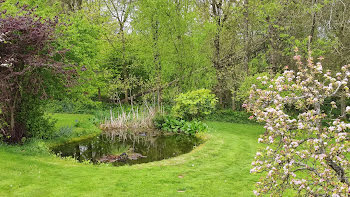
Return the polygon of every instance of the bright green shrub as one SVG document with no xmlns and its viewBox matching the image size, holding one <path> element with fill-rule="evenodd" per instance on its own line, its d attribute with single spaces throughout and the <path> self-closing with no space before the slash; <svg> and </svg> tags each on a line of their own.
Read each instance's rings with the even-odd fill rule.
<svg viewBox="0 0 350 197">
<path fill-rule="evenodd" d="M 55 134 L 55 120 L 53 120 L 50 116 L 46 116 L 44 112 L 45 112 L 45 107 L 43 103 L 45 101 L 42 101 L 38 99 L 33 96 L 27 96 L 23 98 L 23 101 L 21 105 L 21 110 L 18 114 L 18 121 L 22 123 L 24 127 L 27 131 L 27 133 L 24 137 L 29 138 L 31 137 L 39 139 L 50 139 L 54 138 Z"/>
<path fill-rule="evenodd" d="M 215 108 L 217 101 L 216 96 L 209 91 L 211 90 L 204 89 L 200 89 L 198 90 L 197 90 L 181 94 L 175 99 L 175 104 L 172 109 L 173 114 L 177 117 L 186 120 L 201 119 L 210 114 Z"/>
</svg>

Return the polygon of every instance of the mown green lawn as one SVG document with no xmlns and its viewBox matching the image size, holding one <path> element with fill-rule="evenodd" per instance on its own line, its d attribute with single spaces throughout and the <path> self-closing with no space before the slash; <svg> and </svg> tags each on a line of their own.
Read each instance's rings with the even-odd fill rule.
<svg viewBox="0 0 350 197">
<path fill-rule="evenodd" d="M 0 144 L 0 196 L 101 196 L 252 196 L 253 185 L 259 178 L 250 174 L 249 169 L 257 148 L 257 138 L 263 131 L 262 126 L 225 123 L 219 122 L 209 122 L 211 138 L 204 144 L 187 154 L 167 160 L 131 166 L 115 167 L 104 165 L 96 166 L 89 164 L 84 164 L 43 154 L 31 154 L 25 149 L 8 147 Z"/>
<path fill-rule="evenodd" d="M 50 116 L 56 120 L 57 120 L 56 125 L 57 129 L 58 128 L 65 126 L 69 126 L 72 127 L 78 123 L 84 125 L 89 125 L 93 123 L 89 122 L 89 119 L 91 119 L 95 116 L 88 114 L 75 114 L 59 113 L 55 113 L 53 114 L 49 114 L 49 116 Z"/>
</svg>

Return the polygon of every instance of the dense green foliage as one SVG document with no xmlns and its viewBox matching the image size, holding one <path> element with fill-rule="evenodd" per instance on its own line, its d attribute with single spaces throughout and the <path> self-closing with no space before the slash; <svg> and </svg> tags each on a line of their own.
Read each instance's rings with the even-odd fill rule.
<svg viewBox="0 0 350 197">
<path fill-rule="evenodd" d="M 182 0 L 174 3 L 163 0 L 151 1 L 109 0 L 86 1 L 82 0 L 22 0 L 19 5 L 28 4 L 30 8 L 38 6 L 36 13 L 45 18 L 51 18 L 57 15 L 62 23 L 69 24 L 59 30 L 60 38 L 57 44 L 60 48 L 69 48 L 68 57 L 72 62 L 87 69 L 81 73 L 80 86 L 75 87 L 70 95 L 85 101 L 89 99 L 121 100 L 128 102 L 158 97 L 159 91 L 160 101 L 170 101 L 179 93 L 200 88 L 214 88 L 221 106 L 230 106 L 232 102 L 242 105 L 242 101 L 235 98 L 235 92 L 239 89 L 244 78 L 263 72 L 278 73 L 287 65 L 291 65 L 294 46 L 298 46 L 305 55 L 311 46 L 315 56 L 324 55 L 331 68 L 343 64 L 349 59 L 347 47 L 349 30 L 346 25 L 349 15 L 343 11 L 349 4 L 338 1 L 318 1 L 304 3 L 298 0 L 288 5 L 276 0 L 265 2 L 255 0 L 238 2 L 205 0 L 197 2 L 192 0 Z M 1 9 L 6 9 L 10 15 L 17 11 L 16 0 L 7 0 L 1 5 Z M 147 93 L 141 99 L 142 91 Z M 313 37 L 310 42 L 308 35 Z"/>
<path fill-rule="evenodd" d="M 56 49 L 55 44 L 56 37 L 55 30 L 59 25 L 57 20 L 43 19 L 34 13 L 35 9 L 30 9 L 26 6 L 18 7 L 19 11 L 12 15 L 0 11 L 0 66 L 0 100 L 2 112 L 0 119 L 4 120 L 7 124 L 2 129 L 2 134 L 8 137 L 11 142 L 18 142 L 22 140 L 26 137 L 35 137 L 46 138 L 44 132 L 50 133 L 53 127 L 47 119 L 43 118 L 43 100 L 47 99 L 65 91 L 65 87 L 72 83 L 76 77 L 74 67 L 68 64 L 64 64 L 64 51 Z"/>
<path fill-rule="evenodd" d="M 52 113 L 61 113 L 82 114 L 84 113 L 88 114 L 92 114 L 96 112 L 97 111 L 105 110 L 109 110 L 112 105 L 98 101 L 87 100 L 87 102 L 83 102 L 79 100 L 75 100 L 66 98 L 65 99 L 59 100 L 53 100 L 47 103 L 46 105 L 47 109 L 46 111 Z"/>
<path fill-rule="evenodd" d="M 175 100 L 175 104 L 173 107 L 172 112 L 175 116 L 186 120 L 201 119 L 208 115 L 214 110 L 216 106 L 217 100 L 214 94 L 212 94 L 210 90 L 205 89 L 201 89 L 199 90 L 191 91 L 189 92 L 180 94 Z"/>
<path fill-rule="evenodd" d="M 55 137 L 55 126 L 54 128 L 55 121 L 49 116 L 45 116 L 44 111 L 45 113 L 45 110 L 43 104 L 40 104 L 38 100 L 33 99 L 31 100 L 25 100 L 28 102 L 24 102 L 24 105 L 22 105 L 22 111 L 19 113 L 20 121 L 23 122 L 28 130 L 28 135 L 27 133 L 26 137 L 32 137 L 40 139 L 49 139 L 53 138 L 54 135 Z"/>
<path fill-rule="evenodd" d="M 23 0 L 16 6 L 17 0 L 7 0 L 0 4 L 0 10 L 7 10 L 3 17 L 14 16 L 22 5 L 28 5 L 28 9 L 36 7 L 35 14 L 46 19 L 57 17 L 60 25 L 56 30 L 56 38 L 54 46 L 57 51 L 65 49 L 65 59 L 55 57 L 59 61 L 78 66 L 75 86 L 64 87 L 64 91 L 57 91 L 52 94 L 52 104 L 47 105 L 53 112 L 92 113 L 102 107 L 104 111 L 114 104 L 138 104 L 148 101 L 159 106 L 173 104 L 177 96 L 188 91 L 204 88 L 212 90 L 218 99 L 218 108 L 230 107 L 234 110 L 242 110 L 241 106 L 249 93 L 249 89 L 256 81 L 256 77 L 267 75 L 278 75 L 287 65 L 293 70 L 293 49 L 296 45 L 302 54 L 306 54 L 309 49 L 313 49 L 313 56 L 324 56 L 328 67 L 337 70 L 349 60 L 348 39 L 349 31 L 348 25 L 349 14 L 345 11 L 349 4 L 338 0 L 332 1 L 314 1 L 310 2 L 296 1 L 286 4 L 276 0 L 271 1 L 247 0 L 242 1 L 184 0 L 173 2 L 162 0 L 146 0 L 142 1 L 124 0 L 98 0 L 94 1 L 78 0 Z M 185 119 L 202 118 L 209 114 L 200 112 L 200 107 L 179 101 L 174 107 L 177 116 Z M 47 87 L 51 90 L 61 90 L 53 80 Z M 37 128 L 27 128 L 38 131 L 45 129 Z M 1 120 L 8 125 L 9 120 Z M 190 97 L 182 100 L 194 99 Z"/>
<path fill-rule="evenodd" d="M 206 124 L 200 121 L 192 120 L 193 121 L 188 121 L 174 117 L 169 115 L 161 116 L 159 115 L 154 118 L 154 124 L 156 128 L 167 132 L 178 133 L 191 134 L 193 135 L 200 132 L 206 132 L 208 128 Z"/>
<path fill-rule="evenodd" d="M 228 109 L 224 110 L 218 110 L 213 112 L 213 113 L 206 117 L 206 120 L 215 121 L 227 122 L 232 123 L 237 123 L 252 124 L 256 124 L 258 123 L 254 120 L 251 120 L 250 118 L 252 114 L 242 111 L 235 111 Z"/>
<path fill-rule="evenodd" d="M 69 114 L 59 113 L 55 113 L 53 114 L 49 114 L 52 118 L 56 120 L 55 125 L 54 132 L 51 137 L 52 141 L 59 141 L 76 138 L 79 137 L 83 137 L 87 135 L 99 134 L 101 131 L 96 124 L 94 115 L 86 114 Z"/>
</svg>

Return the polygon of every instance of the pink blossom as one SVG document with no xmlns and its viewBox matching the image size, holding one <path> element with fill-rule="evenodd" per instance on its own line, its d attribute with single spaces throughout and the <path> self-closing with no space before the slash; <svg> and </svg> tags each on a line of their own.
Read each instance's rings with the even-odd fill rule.
<svg viewBox="0 0 350 197">
<path fill-rule="evenodd" d="M 259 196 L 260 194 L 255 190 L 253 191 L 254 195 Z"/>
<path fill-rule="evenodd" d="M 252 170 L 256 172 L 267 172 L 256 187 L 259 194 L 273 194 L 273 188 L 295 188 L 303 196 L 307 196 L 311 192 L 315 194 L 320 191 L 322 195 L 330 196 L 334 194 L 338 196 L 347 196 L 350 189 L 346 183 L 342 182 L 337 173 L 329 164 L 329 158 L 345 172 L 349 174 L 350 166 L 348 154 L 350 150 L 350 141 L 348 140 L 350 124 L 343 121 L 334 111 L 324 112 L 322 107 L 329 104 L 324 102 L 332 99 L 340 92 L 345 92 L 347 97 L 350 98 L 350 89 L 347 85 L 350 77 L 350 65 L 342 66 L 342 72 L 332 75 L 331 71 L 326 71 L 320 62 L 315 64 L 311 55 L 307 60 L 307 66 L 302 66 L 302 59 L 299 54 L 294 57 L 300 70 L 294 71 L 285 70 L 282 75 L 275 78 L 262 77 L 262 83 L 271 82 L 268 89 L 252 89 L 246 108 L 258 121 L 266 123 L 264 127 L 267 131 L 258 139 L 258 143 L 272 144 L 260 151 L 255 158 L 255 166 Z M 299 173 L 293 173 L 293 170 L 300 170 L 305 178 L 301 180 L 294 178 L 290 180 L 283 180 L 284 176 L 298 177 Z M 295 107 L 297 115 L 289 113 L 290 107 Z M 331 107 L 337 108 L 336 102 L 332 100 Z M 335 120 L 328 124 L 323 124 L 331 119 Z M 345 111 L 350 114 L 350 105 Z M 319 183 L 326 184 L 325 186 L 317 185 Z"/>
</svg>

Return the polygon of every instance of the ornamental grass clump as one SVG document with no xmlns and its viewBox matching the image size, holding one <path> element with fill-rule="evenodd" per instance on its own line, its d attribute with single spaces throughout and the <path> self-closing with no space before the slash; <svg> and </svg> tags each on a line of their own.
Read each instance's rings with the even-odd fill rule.
<svg viewBox="0 0 350 197">
<path fill-rule="evenodd" d="M 251 173 L 262 173 L 262 177 L 256 185 L 255 195 L 262 195 L 267 194 L 280 196 L 287 191 L 295 191 L 294 195 L 311 196 L 346 196 L 350 193 L 349 174 L 350 166 L 349 159 L 350 151 L 349 134 L 350 124 L 346 120 L 346 115 L 335 115 L 324 110 L 325 100 L 331 100 L 332 108 L 337 108 L 335 99 L 342 95 L 350 98 L 348 84 L 350 73 L 350 65 L 343 66 L 339 72 L 333 73 L 329 70 L 325 70 L 320 62 L 314 63 L 310 52 L 306 65 L 299 54 L 294 57 L 298 70 L 296 71 L 286 69 L 282 75 L 276 78 L 263 77 L 259 78 L 260 83 L 265 84 L 270 83 L 269 87 L 264 90 L 258 89 L 256 85 L 252 86 L 249 98 L 244 106 L 248 111 L 253 113 L 257 121 L 265 123 L 266 132 L 257 141 L 266 145 L 263 149 L 256 153 L 255 159 L 252 163 Z M 350 106 L 346 106 L 346 112 L 350 113 Z M 294 115 L 288 111 L 293 107 Z"/>
</svg>

